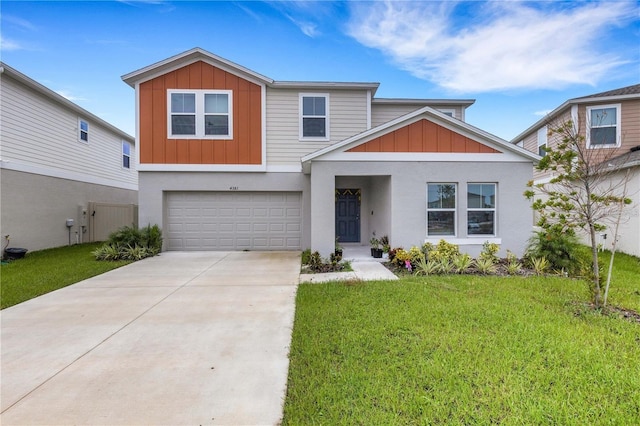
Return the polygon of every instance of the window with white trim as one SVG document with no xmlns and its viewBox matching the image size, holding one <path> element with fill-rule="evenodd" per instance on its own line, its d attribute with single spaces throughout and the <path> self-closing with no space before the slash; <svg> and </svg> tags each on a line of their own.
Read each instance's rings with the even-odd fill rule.
<svg viewBox="0 0 640 426">
<path fill-rule="evenodd" d="M 547 126 L 543 126 L 545 127 L 540 128 L 537 133 L 537 137 L 538 155 L 542 156 L 542 157 L 546 156 L 546 152 L 548 137 L 548 131 Z"/>
<path fill-rule="evenodd" d="M 444 114 L 449 116 L 453 118 L 455 118 L 455 109 L 438 108 L 438 111 L 442 112 Z"/>
<path fill-rule="evenodd" d="M 456 183 L 427 183 L 427 236 L 456 236 Z"/>
<path fill-rule="evenodd" d="M 329 140 L 329 94 L 305 94 L 301 93 L 299 96 L 300 122 L 299 127 L 299 136 L 301 140 Z"/>
<path fill-rule="evenodd" d="M 595 148 L 598 147 L 620 147 L 620 104 L 613 105 L 587 106 L 586 108 L 588 132 L 587 133 L 587 147 Z"/>
<path fill-rule="evenodd" d="M 496 183 L 467 183 L 467 229 L 468 235 L 496 235 Z"/>
<path fill-rule="evenodd" d="M 232 139 L 233 120 L 232 115 L 232 91 L 228 90 L 168 90 L 168 137 L 174 139 Z"/>
<path fill-rule="evenodd" d="M 122 167 L 126 169 L 130 169 L 131 146 L 129 142 L 123 141 L 122 144 Z"/>
<path fill-rule="evenodd" d="M 88 143 L 89 139 L 89 125 L 87 121 L 80 119 L 78 119 L 78 141 Z"/>
</svg>

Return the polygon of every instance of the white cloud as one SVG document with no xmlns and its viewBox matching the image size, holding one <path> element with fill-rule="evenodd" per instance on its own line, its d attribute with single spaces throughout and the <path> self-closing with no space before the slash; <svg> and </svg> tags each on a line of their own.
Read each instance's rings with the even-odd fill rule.
<svg viewBox="0 0 640 426">
<path fill-rule="evenodd" d="M 609 29 L 635 16 L 636 10 L 633 2 L 581 3 L 562 3 L 546 2 L 533 4 L 520 2 L 457 3 L 453 2 L 387 2 L 355 3 L 348 32 L 360 43 L 383 51 L 402 67 L 417 76 L 456 92 L 480 92 L 528 88 L 557 88 L 572 84 L 594 84 L 612 69 L 625 62 L 612 51 L 611 47 L 598 42 Z"/>
<path fill-rule="evenodd" d="M 534 115 L 539 116 L 543 116 L 543 117 L 548 115 L 548 114 L 553 111 L 550 109 L 546 109 L 548 110 L 543 110 L 534 112 Z"/>
<path fill-rule="evenodd" d="M 62 96 L 68 100 L 73 102 L 86 101 L 86 98 L 80 97 L 81 96 L 76 96 L 65 90 L 56 90 L 55 92 Z"/>
<path fill-rule="evenodd" d="M 284 15 L 292 22 L 307 36 L 312 38 L 318 36 L 319 32 L 316 24 L 304 20 L 296 19 L 289 15 Z"/>
<path fill-rule="evenodd" d="M 24 49 L 24 47 L 18 42 L 6 38 L 1 35 L 0 36 L 0 50 L 5 51 L 15 51 Z"/>
</svg>

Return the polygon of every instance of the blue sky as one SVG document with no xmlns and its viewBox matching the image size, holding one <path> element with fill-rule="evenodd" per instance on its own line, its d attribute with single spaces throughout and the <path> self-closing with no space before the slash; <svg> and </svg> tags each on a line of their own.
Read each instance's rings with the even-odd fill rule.
<svg viewBox="0 0 640 426">
<path fill-rule="evenodd" d="M 467 123 L 509 140 L 568 99 L 640 83 L 640 1 L 577 2 L 457 1 L 299 1 L 104 1 L 36 2 L 3 0 L 0 11 L 0 45 L 2 61 L 132 135 L 135 131 L 134 90 L 120 80 L 123 75 L 197 46 L 276 80 L 381 82 L 377 97 L 445 98 L 476 99 L 476 103 L 467 110 Z"/>
</svg>

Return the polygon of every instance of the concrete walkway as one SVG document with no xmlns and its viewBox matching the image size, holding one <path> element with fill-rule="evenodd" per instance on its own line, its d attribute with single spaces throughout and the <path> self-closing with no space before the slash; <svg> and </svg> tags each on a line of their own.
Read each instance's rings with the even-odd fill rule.
<svg viewBox="0 0 640 426">
<path fill-rule="evenodd" d="M 370 246 L 362 246 L 358 244 L 345 244 L 343 248 L 343 259 L 350 262 L 353 270 L 349 272 L 340 272 L 316 274 L 300 274 L 300 283 L 320 283 L 332 281 L 347 281 L 358 280 L 363 281 L 386 280 L 398 280 L 397 276 L 387 269 L 381 262 L 386 262 L 387 258 L 375 259 L 370 255 Z"/>
<path fill-rule="evenodd" d="M 288 370 L 288 357 L 300 264 L 298 252 L 202 252 L 196 253 L 169 252 L 121 268 L 1 311 L 2 328 L 1 389 L 2 425 L 36 424 L 175 425 L 185 424 L 274 425 L 281 420 Z"/>
</svg>

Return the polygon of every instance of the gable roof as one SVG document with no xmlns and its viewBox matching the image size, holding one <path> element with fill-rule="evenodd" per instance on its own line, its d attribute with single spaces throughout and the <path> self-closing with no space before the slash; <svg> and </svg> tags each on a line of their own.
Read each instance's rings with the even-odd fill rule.
<svg viewBox="0 0 640 426">
<path fill-rule="evenodd" d="M 257 73 L 244 67 L 207 51 L 198 47 L 189 50 L 173 56 L 122 76 L 122 80 L 133 88 L 135 84 L 150 80 L 156 77 L 198 61 L 204 61 L 237 75 L 241 75 L 252 80 L 257 80 L 265 84 L 273 82 L 270 78 Z"/>
<path fill-rule="evenodd" d="M 66 98 L 18 71 L 5 63 L 0 61 L 0 75 L 6 75 L 55 102 L 71 110 L 86 119 L 94 122 L 116 134 L 120 137 L 132 143 L 135 143 L 135 138 L 127 133 L 72 102 Z"/>
<path fill-rule="evenodd" d="M 444 114 L 437 110 L 428 106 L 426 106 L 417 110 L 378 126 L 365 131 L 339 142 L 302 157 L 301 161 L 304 169 L 314 160 L 334 152 L 345 151 L 354 147 L 391 132 L 399 128 L 412 123 L 422 118 L 432 121 L 434 120 L 445 123 L 448 127 L 471 136 L 476 140 L 480 140 L 487 143 L 488 145 L 497 147 L 504 151 L 508 151 L 518 155 L 529 161 L 534 163 L 538 163 L 541 157 L 531 152 L 510 143 L 498 137 L 473 126 Z"/>
<path fill-rule="evenodd" d="M 640 146 L 636 146 L 631 148 L 628 152 L 615 157 L 607 161 L 608 165 L 617 169 L 622 169 L 640 166 Z"/>
<path fill-rule="evenodd" d="M 271 87 L 278 88 L 327 90 L 332 89 L 370 89 L 374 94 L 380 83 L 344 82 L 316 82 L 294 81 L 277 81 L 216 55 L 201 48 L 196 47 L 189 50 L 122 76 L 122 80 L 133 88 L 138 83 L 147 81 L 195 62 L 202 61 L 241 77 Z"/>
<path fill-rule="evenodd" d="M 512 139 L 510 143 L 515 144 L 519 142 L 528 134 L 546 124 L 549 120 L 551 118 L 559 114 L 566 109 L 574 105 L 593 102 L 610 102 L 628 99 L 640 99 L 640 84 L 633 85 L 581 97 L 569 99 L 532 125 Z"/>
<path fill-rule="evenodd" d="M 640 84 L 633 85 L 620 88 L 581 97 L 575 98 L 576 100 L 592 98 L 596 98 L 614 96 L 622 96 L 629 95 L 640 94 Z"/>
</svg>

